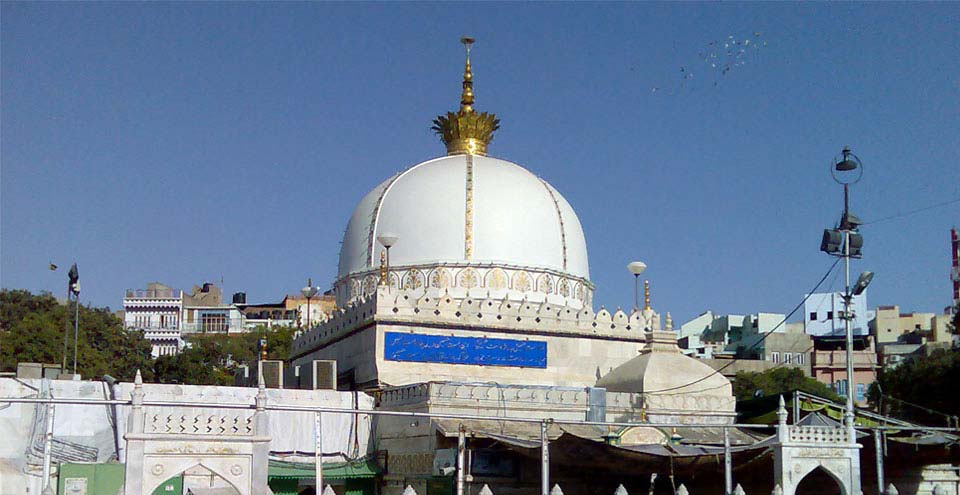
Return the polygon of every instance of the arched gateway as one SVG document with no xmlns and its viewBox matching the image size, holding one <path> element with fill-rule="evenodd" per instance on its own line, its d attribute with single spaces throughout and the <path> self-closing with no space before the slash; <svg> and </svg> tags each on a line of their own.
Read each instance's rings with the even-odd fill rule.
<svg viewBox="0 0 960 495">
<path fill-rule="evenodd" d="M 268 456 L 270 440 L 266 407 L 266 392 L 262 379 L 256 399 L 256 411 L 251 413 L 246 410 L 227 410 L 212 414 L 199 409 L 192 410 L 181 408 L 147 413 L 143 404 L 144 395 L 141 376 L 138 370 L 132 395 L 132 408 L 125 437 L 127 448 L 125 474 L 124 495 L 148 495 L 167 479 L 194 468 L 201 467 L 225 481 L 241 495 L 270 494 L 267 479 Z"/>
<path fill-rule="evenodd" d="M 819 468 L 836 481 L 840 488 L 841 495 L 861 495 L 859 443 L 857 445 L 854 429 L 843 426 L 820 426 L 786 425 L 787 413 L 783 399 L 781 396 L 778 412 L 778 439 L 774 447 L 775 453 L 775 482 L 782 490 L 782 495 L 795 495 L 798 487 L 803 479 Z"/>
</svg>

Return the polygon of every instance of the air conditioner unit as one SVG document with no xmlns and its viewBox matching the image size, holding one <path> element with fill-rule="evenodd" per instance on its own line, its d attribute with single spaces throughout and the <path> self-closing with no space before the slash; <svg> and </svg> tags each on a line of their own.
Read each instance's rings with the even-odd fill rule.
<svg viewBox="0 0 960 495">
<path fill-rule="evenodd" d="M 313 372 L 309 374 L 310 384 L 309 388 L 313 390 L 337 390 L 337 362 L 331 359 L 315 359 L 311 367 Z M 303 379 L 302 372 L 300 378 Z"/>
</svg>

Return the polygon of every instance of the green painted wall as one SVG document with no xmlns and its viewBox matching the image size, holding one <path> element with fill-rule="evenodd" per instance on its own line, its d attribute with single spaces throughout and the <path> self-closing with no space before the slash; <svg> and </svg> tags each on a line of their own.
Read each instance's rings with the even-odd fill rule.
<svg viewBox="0 0 960 495">
<path fill-rule="evenodd" d="M 81 464 L 65 463 L 60 465 L 58 480 L 58 495 L 83 495 L 106 494 L 116 494 L 123 484 L 124 476 L 124 464 Z"/>
<path fill-rule="evenodd" d="M 62 495 L 116 495 L 124 483 L 124 464 L 93 464 L 65 463 L 60 465 L 57 494 Z M 183 485 L 182 476 L 179 475 L 169 479 L 154 491 L 152 495 L 182 495 Z"/>
</svg>

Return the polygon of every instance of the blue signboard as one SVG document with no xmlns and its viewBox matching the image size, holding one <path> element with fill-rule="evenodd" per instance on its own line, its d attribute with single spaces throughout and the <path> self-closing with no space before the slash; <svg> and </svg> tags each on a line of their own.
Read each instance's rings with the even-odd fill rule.
<svg viewBox="0 0 960 495">
<path fill-rule="evenodd" d="M 424 362 L 477 365 L 546 368 L 547 362 L 547 342 L 490 338 L 462 337 L 386 332 L 384 346 L 384 358 L 393 361 Z"/>
</svg>

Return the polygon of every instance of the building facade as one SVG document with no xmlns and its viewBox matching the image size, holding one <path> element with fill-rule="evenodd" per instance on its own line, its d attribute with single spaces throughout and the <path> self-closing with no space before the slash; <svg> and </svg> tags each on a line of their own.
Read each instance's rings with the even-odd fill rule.
<svg viewBox="0 0 960 495">
<path fill-rule="evenodd" d="M 158 282 L 150 282 L 143 290 L 128 289 L 123 300 L 124 316 L 124 324 L 126 329 L 143 331 L 145 338 L 151 342 L 151 353 L 154 358 L 164 355 L 176 354 L 184 345 L 181 333 L 181 327 L 183 312 L 183 292 Z"/>
<path fill-rule="evenodd" d="M 143 289 L 128 289 L 123 300 L 123 316 L 125 328 L 129 330 L 141 330 L 151 343 L 151 352 L 153 357 L 176 354 L 188 344 L 187 337 L 194 334 L 228 334 L 244 333 L 260 326 L 298 326 L 307 309 L 306 300 L 301 296 L 287 296 L 282 302 L 267 304 L 246 304 L 245 293 L 235 293 L 231 303 L 224 302 L 221 288 L 212 283 L 205 283 L 200 286 L 194 286 L 189 294 L 158 282 L 151 282 Z M 311 300 L 310 311 L 315 322 L 322 321 L 332 310 L 334 298 L 330 295 L 325 295 Z"/>
<path fill-rule="evenodd" d="M 846 367 L 847 363 L 845 342 L 841 339 L 815 339 L 810 365 L 813 378 L 831 387 L 841 396 L 845 396 L 850 390 Z M 854 339 L 853 359 L 854 399 L 858 405 L 866 405 L 866 394 L 870 384 L 876 381 L 876 375 L 879 368 L 877 352 L 871 338 L 867 337 Z"/>
<path fill-rule="evenodd" d="M 814 337 L 843 337 L 845 333 L 845 321 L 841 318 L 845 307 L 841 293 L 815 293 L 808 296 L 804 303 L 804 321 L 806 333 Z M 851 323 L 853 335 L 858 336 L 864 336 L 869 334 L 869 321 L 872 315 L 867 311 L 866 291 L 859 295 L 853 296 L 850 310 L 854 314 Z"/>
</svg>

